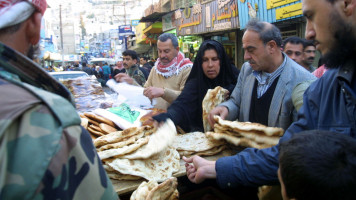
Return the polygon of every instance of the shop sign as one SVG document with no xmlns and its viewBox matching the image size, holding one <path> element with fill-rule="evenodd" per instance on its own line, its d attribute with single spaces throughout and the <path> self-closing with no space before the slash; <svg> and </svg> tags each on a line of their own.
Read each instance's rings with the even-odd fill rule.
<svg viewBox="0 0 356 200">
<path fill-rule="evenodd" d="M 138 19 L 134 20 L 131 20 L 131 25 L 133 26 L 137 26 L 138 25 L 140 20 Z"/>
<path fill-rule="evenodd" d="M 297 3 L 299 4 L 295 4 L 288 6 L 277 9 L 276 10 L 276 19 L 279 20 L 283 19 L 300 15 L 302 15 L 302 3 Z"/>
<path fill-rule="evenodd" d="M 132 29 L 131 25 L 123 25 L 119 26 L 119 36 L 135 35 L 135 34 L 132 30 Z"/>
<path fill-rule="evenodd" d="M 301 0 L 237 0 L 238 5 L 239 21 L 240 29 L 244 29 L 249 20 L 254 19 L 252 18 L 257 18 L 262 21 L 267 21 L 265 22 L 273 23 L 284 20 L 287 20 L 291 18 L 302 17 Z"/>
<path fill-rule="evenodd" d="M 239 28 L 238 15 L 237 0 L 217 0 L 204 4 L 197 4 L 190 8 L 186 8 L 183 12 L 184 14 L 179 18 L 175 16 L 176 21 L 177 33 L 179 35 L 183 35 L 198 34 L 231 29 Z"/>
<path fill-rule="evenodd" d="M 172 12 L 167 14 L 162 17 L 162 31 L 165 32 L 169 30 L 175 29 L 176 28 L 175 25 L 175 12 Z"/>
<path fill-rule="evenodd" d="M 211 15 L 210 10 L 210 6 L 206 6 L 205 11 L 205 15 L 206 13 L 205 18 L 206 28 L 210 28 L 211 26 L 211 17 L 210 13 Z"/>
<path fill-rule="evenodd" d="M 147 35 L 143 34 L 143 30 L 146 28 L 146 24 L 144 23 L 140 23 L 138 24 L 140 25 L 136 26 L 135 30 L 136 28 L 136 43 L 138 44 L 145 41 L 146 36 Z"/>
<path fill-rule="evenodd" d="M 278 0 L 266 0 L 267 2 L 267 9 L 270 9 L 278 7 L 292 3 L 297 1 L 299 0 L 282 0 L 284 1 Z"/>
</svg>

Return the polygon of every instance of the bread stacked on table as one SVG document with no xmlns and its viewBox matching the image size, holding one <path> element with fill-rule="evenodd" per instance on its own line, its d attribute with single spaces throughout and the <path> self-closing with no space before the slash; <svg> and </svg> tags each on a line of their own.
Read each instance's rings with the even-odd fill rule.
<svg viewBox="0 0 356 200">
<path fill-rule="evenodd" d="M 226 147 L 226 142 L 213 139 L 207 137 L 204 133 L 200 132 L 190 132 L 192 133 L 182 134 L 178 135 L 174 143 L 174 147 L 176 148 L 178 152 L 181 157 L 185 156 L 188 157 L 195 155 L 204 156 L 209 156 L 217 154 L 224 150 Z"/>
<path fill-rule="evenodd" d="M 130 198 L 130 200 L 178 200 L 179 198 L 179 193 L 177 189 L 178 181 L 177 183 L 177 178 L 173 177 L 171 177 L 165 181 L 160 184 L 154 181 L 145 182 L 145 181 L 141 183 L 139 187 L 133 192 Z"/>
<path fill-rule="evenodd" d="M 177 133 L 174 125 L 171 120 L 166 120 L 168 121 L 156 130 L 152 126 L 135 127 L 111 133 L 100 137 L 94 140 L 94 144 L 97 149 L 99 157 L 103 162 L 110 178 L 121 180 L 132 180 L 138 177 L 141 177 L 147 180 L 152 180 L 161 182 L 172 176 L 172 174 L 178 171 L 180 167 L 179 159 L 179 154 L 172 145 L 175 139 Z"/>
<path fill-rule="evenodd" d="M 218 140 L 222 140 L 223 139 L 237 146 L 241 146 L 259 148 L 259 149 L 264 148 L 270 147 L 278 144 L 281 135 L 283 135 L 284 131 L 282 128 L 272 127 L 268 127 L 258 123 L 243 122 L 223 120 L 218 116 L 214 116 L 215 123 L 214 128 L 214 132 L 206 132 L 207 137 Z"/>
<path fill-rule="evenodd" d="M 87 129 L 93 139 L 95 139 L 98 137 L 108 134 L 112 132 L 118 131 L 117 126 L 110 120 L 95 114 L 89 113 L 85 113 L 81 115 L 80 114 L 81 120 L 81 125 L 86 129 Z"/>
</svg>

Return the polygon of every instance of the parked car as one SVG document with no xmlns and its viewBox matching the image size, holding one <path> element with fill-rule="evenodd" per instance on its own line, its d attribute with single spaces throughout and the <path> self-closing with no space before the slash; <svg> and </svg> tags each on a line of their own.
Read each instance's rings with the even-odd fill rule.
<svg viewBox="0 0 356 200">
<path fill-rule="evenodd" d="M 114 59 L 108 58 L 94 58 L 90 60 L 89 63 L 89 64 L 93 64 L 98 65 L 100 63 L 105 64 L 103 63 L 107 63 L 109 65 L 114 65 L 116 64 Z"/>
<path fill-rule="evenodd" d="M 64 71 L 60 72 L 50 72 L 48 73 L 56 79 L 59 80 L 63 80 L 76 78 L 81 77 L 89 77 L 89 76 L 86 72 L 80 71 Z"/>
</svg>

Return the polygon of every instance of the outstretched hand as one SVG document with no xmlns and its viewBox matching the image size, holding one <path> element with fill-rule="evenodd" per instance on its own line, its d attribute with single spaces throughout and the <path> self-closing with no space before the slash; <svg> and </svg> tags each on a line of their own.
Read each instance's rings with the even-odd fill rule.
<svg viewBox="0 0 356 200">
<path fill-rule="evenodd" d="M 210 126 L 213 127 L 214 127 L 215 122 L 214 117 L 214 115 L 218 115 L 219 116 L 223 119 L 225 119 L 228 114 L 228 109 L 224 106 L 220 106 L 216 107 L 209 112 L 208 117 L 208 121 Z"/>
<path fill-rule="evenodd" d="M 186 169 L 186 173 L 189 180 L 194 183 L 198 184 L 202 182 L 206 179 L 212 178 L 216 178 L 215 163 L 215 161 L 209 161 L 199 156 L 195 156 L 188 158 L 184 157 L 183 155 L 183 159 L 186 163 L 185 165 Z"/>
</svg>

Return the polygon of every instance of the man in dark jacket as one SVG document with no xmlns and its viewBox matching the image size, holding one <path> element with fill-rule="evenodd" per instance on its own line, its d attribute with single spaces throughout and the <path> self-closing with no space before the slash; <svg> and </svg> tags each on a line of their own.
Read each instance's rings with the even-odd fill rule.
<svg viewBox="0 0 356 200">
<path fill-rule="evenodd" d="M 295 134 L 305 130 L 311 130 L 315 129 L 332 131 L 347 135 L 356 138 L 356 113 L 354 112 L 356 108 L 356 78 L 355 73 L 356 62 L 355 58 L 356 52 L 356 0 L 303 0 L 303 12 L 307 20 L 306 29 L 306 38 L 310 40 L 315 40 L 317 48 L 321 52 L 329 70 L 318 80 L 311 85 L 306 91 L 304 95 L 304 103 L 299 112 L 298 121 L 292 124 L 286 131 L 280 142 L 288 140 Z M 208 178 L 216 178 L 219 185 L 224 188 L 229 188 L 236 187 L 240 185 L 251 186 L 258 186 L 266 184 L 278 184 L 277 170 L 279 165 L 278 158 L 279 154 L 278 145 L 270 148 L 260 149 L 248 148 L 236 155 L 228 157 L 221 158 L 216 161 L 208 161 L 198 156 L 185 159 L 186 162 L 194 164 L 192 165 L 186 165 L 187 175 L 190 180 L 195 183 L 199 183 Z"/>
<path fill-rule="evenodd" d="M 89 75 L 93 75 L 93 70 L 89 67 L 87 65 L 84 61 L 82 64 L 82 70 L 88 74 Z"/>
</svg>

